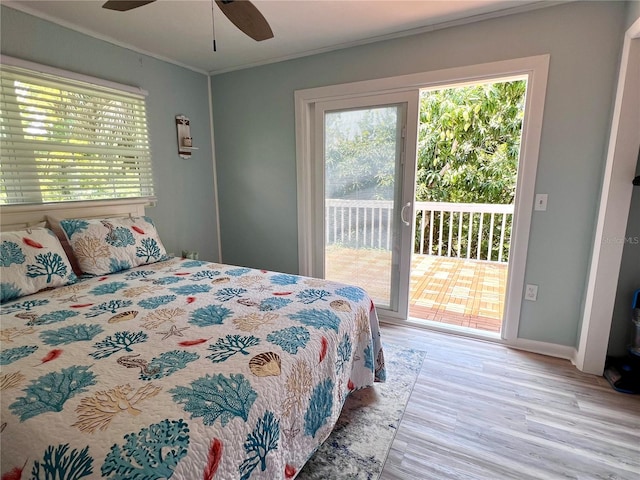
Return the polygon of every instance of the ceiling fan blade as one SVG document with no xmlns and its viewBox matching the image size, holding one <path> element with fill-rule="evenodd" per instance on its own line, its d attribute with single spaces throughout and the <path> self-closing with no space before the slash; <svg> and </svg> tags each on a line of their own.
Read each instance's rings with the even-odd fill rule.
<svg viewBox="0 0 640 480">
<path fill-rule="evenodd" d="M 219 7 L 225 15 L 237 28 L 250 37 L 257 41 L 269 39 L 274 37 L 273 33 L 267 21 L 257 8 L 249 0 L 215 0 Z"/>
<path fill-rule="evenodd" d="M 122 12 L 131 10 L 145 5 L 153 2 L 156 0 L 143 0 L 139 1 L 131 0 L 110 0 L 102 5 L 102 8 L 118 11 Z"/>
</svg>

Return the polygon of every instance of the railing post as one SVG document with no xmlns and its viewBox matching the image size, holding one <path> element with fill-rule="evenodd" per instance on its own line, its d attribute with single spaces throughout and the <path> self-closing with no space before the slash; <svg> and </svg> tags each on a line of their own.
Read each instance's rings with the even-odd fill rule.
<svg viewBox="0 0 640 480">
<path fill-rule="evenodd" d="M 485 260 L 502 262 L 508 261 L 510 236 L 508 232 L 512 222 L 513 212 L 513 205 L 466 204 L 439 202 L 415 202 L 414 227 L 419 233 L 419 238 L 415 237 L 413 249 L 417 249 L 416 253 L 455 256 L 462 259 L 465 255 L 463 239 L 465 224 L 468 229 L 466 237 L 466 258 L 483 260 L 482 242 L 487 228 L 488 242 Z M 391 229 L 394 221 L 394 201 L 325 199 L 325 240 L 327 244 L 338 243 L 351 245 L 356 248 L 363 247 L 369 248 L 392 249 Z M 475 213 L 480 215 L 478 232 L 474 232 Z M 501 223 L 497 224 L 496 215 L 502 215 Z M 499 243 L 496 232 L 496 228 L 500 228 Z M 494 261 L 493 254 L 495 248 L 499 248 Z M 484 218 L 485 214 L 489 214 L 487 226 Z M 447 238 L 443 239 L 447 222 Z M 445 239 L 447 243 L 446 253 L 443 248 Z M 439 221 L 437 232 L 433 225 Z M 453 225 L 457 220 L 457 230 Z M 468 214 L 468 222 L 464 216 Z"/>
</svg>

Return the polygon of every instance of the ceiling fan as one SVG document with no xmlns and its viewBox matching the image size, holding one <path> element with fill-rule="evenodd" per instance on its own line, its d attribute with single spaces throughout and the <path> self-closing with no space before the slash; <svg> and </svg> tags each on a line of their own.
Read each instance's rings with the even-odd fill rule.
<svg viewBox="0 0 640 480">
<path fill-rule="evenodd" d="M 267 21 L 257 8 L 249 0 L 214 0 L 224 14 L 237 28 L 250 37 L 257 41 L 261 41 L 273 38 L 273 33 Z M 106 9 L 120 11 L 127 11 L 152 3 L 157 0 L 109 0 L 101 6 Z"/>
</svg>

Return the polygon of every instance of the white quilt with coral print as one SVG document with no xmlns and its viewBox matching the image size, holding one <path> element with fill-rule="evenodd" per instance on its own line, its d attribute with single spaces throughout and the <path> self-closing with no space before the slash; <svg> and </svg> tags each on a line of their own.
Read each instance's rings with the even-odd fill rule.
<svg viewBox="0 0 640 480">
<path fill-rule="evenodd" d="M 70 479 L 93 478 L 126 479 L 294 479 L 305 462 L 330 433 L 348 393 L 384 379 L 385 373 L 376 313 L 370 298 L 360 288 L 311 278 L 184 259 L 172 259 L 18 299 L 2 306 L 0 369 L 1 409 L 1 470 L 3 479 Z"/>
</svg>

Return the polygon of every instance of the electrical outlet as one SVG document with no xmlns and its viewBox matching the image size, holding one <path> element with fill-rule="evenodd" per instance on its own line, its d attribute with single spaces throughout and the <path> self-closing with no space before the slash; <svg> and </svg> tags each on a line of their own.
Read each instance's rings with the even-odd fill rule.
<svg viewBox="0 0 640 480">
<path fill-rule="evenodd" d="M 537 299 L 538 290 L 538 286 L 533 284 L 527 284 L 525 290 L 525 299 L 531 301 L 536 301 Z"/>
</svg>

